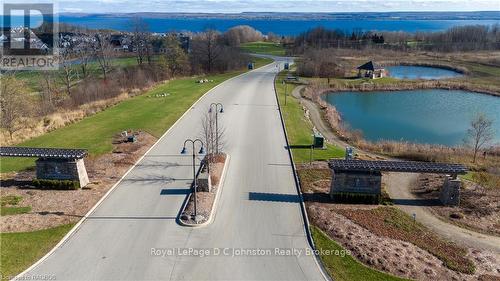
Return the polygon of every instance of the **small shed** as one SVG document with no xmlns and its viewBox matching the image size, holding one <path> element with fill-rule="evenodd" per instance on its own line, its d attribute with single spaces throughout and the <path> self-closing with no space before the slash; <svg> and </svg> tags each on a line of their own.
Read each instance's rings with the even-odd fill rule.
<svg viewBox="0 0 500 281">
<path fill-rule="evenodd" d="M 358 67 L 357 66 L 358 73 L 358 77 L 366 77 L 372 79 L 382 78 L 387 76 L 387 74 L 388 74 L 386 69 L 379 65 L 378 65 L 372 61 L 370 61 L 366 63 Z"/>
</svg>

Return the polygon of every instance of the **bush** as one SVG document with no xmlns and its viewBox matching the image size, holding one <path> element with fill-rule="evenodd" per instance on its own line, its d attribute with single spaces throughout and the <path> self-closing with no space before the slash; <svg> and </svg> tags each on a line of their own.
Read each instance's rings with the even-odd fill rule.
<svg viewBox="0 0 500 281">
<path fill-rule="evenodd" d="M 346 192 L 343 192 L 339 193 L 333 194 L 333 198 L 335 202 L 352 203 L 373 204 L 379 204 L 380 200 L 380 195 L 376 194 L 354 193 Z"/>
<path fill-rule="evenodd" d="M 41 189 L 45 189 L 66 190 L 75 190 L 80 188 L 80 185 L 78 181 L 66 180 L 52 180 L 40 179 L 36 179 L 34 180 L 33 181 L 33 185 Z"/>
</svg>

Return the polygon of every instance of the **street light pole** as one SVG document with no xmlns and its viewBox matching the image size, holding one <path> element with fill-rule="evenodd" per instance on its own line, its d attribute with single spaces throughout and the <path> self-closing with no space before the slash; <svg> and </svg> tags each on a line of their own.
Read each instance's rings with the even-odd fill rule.
<svg viewBox="0 0 500 281">
<path fill-rule="evenodd" d="M 209 112 L 213 111 L 212 110 L 212 107 L 215 106 L 216 120 L 215 119 L 216 125 L 216 131 L 215 135 L 216 145 L 216 154 L 218 154 L 219 153 L 218 148 L 219 150 L 218 142 L 219 138 L 218 131 L 218 113 L 223 113 L 223 104 L 219 103 L 211 103 L 210 106 Z M 219 108 L 220 105 L 220 110 Z"/>
<path fill-rule="evenodd" d="M 200 152 L 199 150 L 198 154 L 203 154 L 204 152 L 204 143 L 199 139 L 191 140 L 193 139 L 186 139 L 184 143 L 183 148 L 181 152 L 181 154 L 186 154 L 186 144 L 191 143 L 192 145 L 192 156 L 193 176 L 194 196 L 194 219 L 196 222 L 197 212 L 197 196 L 196 198 L 197 190 L 197 184 L 195 160 L 196 153 L 195 150 L 195 143 L 198 142 L 201 144 Z"/>
</svg>

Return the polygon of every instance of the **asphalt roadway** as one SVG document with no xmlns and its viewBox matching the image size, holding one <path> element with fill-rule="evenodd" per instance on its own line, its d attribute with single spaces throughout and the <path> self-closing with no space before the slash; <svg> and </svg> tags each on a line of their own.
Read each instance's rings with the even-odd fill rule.
<svg viewBox="0 0 500 281">
<path fill-rule="evenodd" d="M 278 70 L 275 63 L 226 81 L 206 95 L 159 141 L 69 238 L 47 258 L 25 274 L 24 278 L 44 277 L 60 280 L 323 280 L 323 276 L 308 244 L 289 158 L 274 91 L 273 80 Z M 192 180 L 191 157 L 180 154 L 185 139 L 199 137 L 201 133 L 201 120 L 212 102 L 224 103 L 224 113 L 219 115 L 219 124 L 225 128 L 226 151 L 231 158 L 213 224 L 200 228 L 191 228 L 178 225 L 176 219 Z M 277 62 L 283 67 L 284 59 L 277 58 Z M 276 247 L 291 251 L 276 252 Z"/>
</svg>

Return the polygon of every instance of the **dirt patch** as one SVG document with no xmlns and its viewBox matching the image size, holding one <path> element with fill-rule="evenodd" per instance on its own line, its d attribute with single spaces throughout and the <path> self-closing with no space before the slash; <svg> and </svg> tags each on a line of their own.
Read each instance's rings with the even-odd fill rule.
<svg viewBox="0 0 500 281">
<path fill-rule="evenodd" d="M 431 212 L 444 220 L 480 232 L 500 236 L 500 188 L 485 188 L 471 181 L 463 180 L 463 186 L 461 190 L 460 206 L 434 206 L 430 207 Z M 433 199 L 438 198 L 444 180 L 444 176 L 432 174 L 421 174 L 412 191 L 418 197 L 428 199 Z"/>
<path fill-rule="evenodd" d="M 192 193 L 190 195 L 186 207 L 180 217 L 183 222 L 189 224 L 199 224 L 207 222 L 214 207 L 215 198 L 218 191 L 220 187 L 220 182 L 227 157 L 224 153 L 211 158 L 213 163 L 210 166 L 210 174 L 212 185 L 212 191 L 208 192 L 198 191 L 196 195 L 197 214 L 200 219 L 196 222 L 194 219 L 194 197 Z"/>
<path fill-rule="evenodd" d="M 113 140 L 114 148 L 113 152 L 97 157 L 91 157 L 84 159 L 89 177 L 90 184 L 84 188 L 77 190 L 40 190 L 30 184 L 35 175 L 35 171 L 26 171 L 13 174 L 1 181 L 0 196 L 17 195 L 23 198 L 18 206 L 28 206 L 32 208 L 31 212 L 24 214 L 5 216 L 0 217 L 0 232 L 21 232 L 39 230 L 76 222 L 82 218 L 98 201 L 148 149 L 155 142 L 156 138 L 144 132 L 136 132 L 137 142 L 124 142 L 118 134 Z"/>
</svg>

